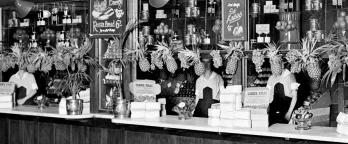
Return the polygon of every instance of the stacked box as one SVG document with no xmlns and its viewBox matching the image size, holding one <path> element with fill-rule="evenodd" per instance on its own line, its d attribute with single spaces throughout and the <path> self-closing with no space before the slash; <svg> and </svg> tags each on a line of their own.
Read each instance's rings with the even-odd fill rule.
<svg viewBox="0 0 348 144">
<path fill-rule="evenodd" d="M 337 123 L 337 127 L 336 131 L 341 134 L 348 135 L 348 114 L 347 114 L 340 112 L 336 119 Z"/>
<path fill-rule="evenodd" d="M 160 117 L 160 110 L 161 104 L 158 102 L 131 102 L 131 108 L 130 106 L 131 114 L 131 118 L 156 118 Z"/>
<path fill-rule="evenodd" d="M 251 118 L 252 124 L 252 128 L 261 129 L 267 129 L 269 126 L 269 117 L 267 109 L 247 109 L 251 111 Z"/>
<path fill-rule="evenodd" d="M 220 91 L 220 103 L 218 104 L 213 104 L 211 108 L 208 110 L 208 114 L 209 118 L 208 123 L 211 125 L 217 126 L 232 127 L 241 127 L 250 128 L 251 126 L 251 122 L 250 111 L 246 110 L 242 110 L 242 99 L 241 101 L 242 88 L 239 84 L 234 86 L 228 86 L 225 88 L 221 88 Z"/>
<path fill-rule="evenodd" d="M 14 103 L 13 100 L 14 98 L 13 97 L 15 85 L 13 83 L 5 82 L 0 82 L 0 108 L 12 108 Z"/>
</svg>

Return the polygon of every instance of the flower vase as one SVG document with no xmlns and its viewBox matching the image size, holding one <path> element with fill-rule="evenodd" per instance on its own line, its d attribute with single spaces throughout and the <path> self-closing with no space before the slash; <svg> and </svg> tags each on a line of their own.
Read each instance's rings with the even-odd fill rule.
<svg viewBox="0 0 348 144">
<path fill-rule="evenodd" d="M 309 130 L 311 128 L 310 121 L 311 123 L 310 119 L 299 119 L 295 120 L 296 127 L 294 128 L 297 130 Z"/>
</svg>

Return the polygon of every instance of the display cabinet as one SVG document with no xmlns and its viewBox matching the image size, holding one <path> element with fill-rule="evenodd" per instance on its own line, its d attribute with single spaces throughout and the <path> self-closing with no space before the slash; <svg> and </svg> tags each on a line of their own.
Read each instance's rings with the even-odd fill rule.
<svg viewBox="0 0 348 144">
<path fill-rule="evenodd" d="M 80 43 L 84 35 L 88 35 L 89 31 L 88 26 L 89 23 L 88 18 L 88 0 L 68 0 L 58 1 L 48 0 L 46 1 L 36 1 L 34 2 L 30 1 L 22 5 L 26 10 L 17 8 L 13 0 L 11 4 L 1 7 L 1 46 L 3 54 L 9 51 L 12 46 L 17 43 L 23 47 L 22 51 L 43 51 L 50 53 L 58 45 L 71 46 Z M 39 88 L 38 93 L 56 98 L 57 96 L 55 90 L 57 87 L 57 83 L 65 76 L 64 72 L 60 72 L 55 68 L 44 72 L 39 69 L 32 68 L 29 72 L 34 73 Z M 2 81 L 8 81 L 11 75 L 15 73 L 18 69 L 18 67 L 12 67 L 5 70 L 6 65 L 4 61 L 2 61 Z"/>
</svg>

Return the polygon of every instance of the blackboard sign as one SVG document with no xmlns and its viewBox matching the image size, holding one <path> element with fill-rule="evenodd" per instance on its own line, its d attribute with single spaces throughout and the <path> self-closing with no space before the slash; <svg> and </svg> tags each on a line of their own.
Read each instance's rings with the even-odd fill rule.
<svg viewBox="0 0 348 144">
<path fill-rule="evenodd" d="M 90 3 L 90 32 L 92 36 L 100 36 L 117 35 L 121 35 L 125 28 L 126 24 L 127 2 L 126 0 L 91 0 Z"/>
<path fill-rule="evenodd" d="M 247 17 L 248 19 L 246 8 L 247 1 L 243 0 L 222 0 L 222 39 L 225 40 L 246 40 L 247 38 Z"/>
</svg>

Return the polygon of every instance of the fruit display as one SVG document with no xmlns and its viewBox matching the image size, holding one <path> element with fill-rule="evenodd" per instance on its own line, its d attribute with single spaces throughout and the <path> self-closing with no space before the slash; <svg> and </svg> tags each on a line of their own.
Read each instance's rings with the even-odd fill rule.
<svg viewBox="0 0 348 144">
<path fill-rule="evenodd" d="M 236 73 L 238 62 L 243 55 L 243 50 L 242 52 L 243 46 L 244 45 L 240 42 L 231 42 L 230 41 L 229 46 L 227 46 L 219 44 L 217 45 L 227 51 L 227 54 L 224 56 L 227 61 L 228 61 L 226 67 L 226 71 L 225 69 L 226 74 L 229 74 L 234 75 Z"/>
<path fill-rule="evenodd" d="M 172 33 L 173 32 L 170 28 L 169 30 L 169 26 L 165 24 L 162 22 L 161 21 L 160 25 L 157 26 L 155 30 L 154 28 L 154 34 L 159 35 L 167 35 Z"/>
<path fill-rule="evenodd" d="M 252 62 L 254 63 L 257 74 L 258 73 L 262 72 L 262 66 L 265 61 L 265 55 L 263 54 L 264 52 L 262 50 L 258 49 L 254 50 L 253 49 L 252 56 Z"/>
<path fill-rule="evenodd" d="M 15 33 L 13 34 L 13 38 L 17 40 L 22 40 L 29 39 L 29 36 L 25 30 L 21 29 L 17 29 Z"/>
<path fill-rule="evenodd" d="M 56 36 L 54 31 L 50 29 L 46 29 L 40 36 L 41 39 L 54 39 L 55 37 Z"/>
<path fill-rule="evenodd" d="M 348 23 L 348 16 L 345 11 L 341 11 L 338 17 L 337 18 L 337 22 L 336 20 L 333 26 L 334 28 L 341 29 L 347 29 Z"/>
<path fill-rule="evenodd" d="M 71 28 L 67 33 L 67 38 L 70 38 L 68 39 L 73 38 L 78 38 L 82 36 L 82 32 L 81 32 L 80 28 Z"/>
<path fill-rule="evenodd" d="M 291 31 L 297 28 L 296 27 L 296 26 L 293 21 L 289 20 L 285 20 L 283 21 L 278 21 L 276 24 L 275 28 L 280 31 Z"/>
</svg>

